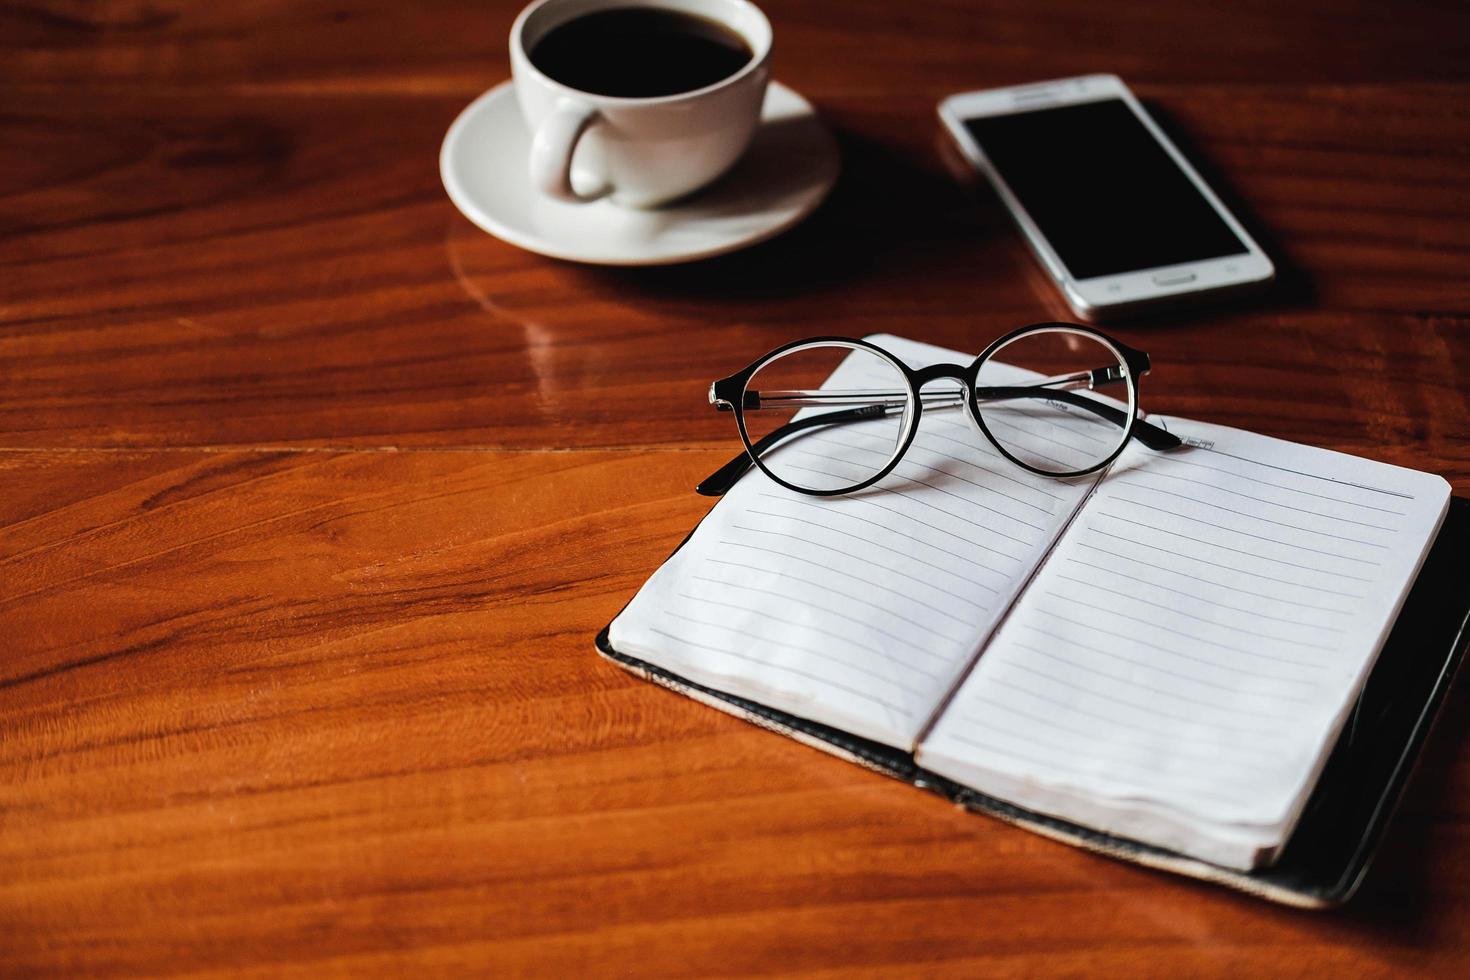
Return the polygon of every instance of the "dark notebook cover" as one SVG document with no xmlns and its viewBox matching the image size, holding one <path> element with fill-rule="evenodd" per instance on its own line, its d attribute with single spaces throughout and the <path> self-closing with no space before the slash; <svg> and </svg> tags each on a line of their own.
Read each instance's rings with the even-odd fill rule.
<svg viewBox="0 0 1470 980">
<path fill-rule="evenodd" d="M 956 803 L 1059 840 L 1125 860 L 1215 882 L 1285 904 L 1319 908 L 1339 905 L 1350 898 L 1364 877 L 1470 639 L 1470 499 L 1452 498 L 1445 520 L 1293 834 L 1275 864 L 1244 873 L 1030 811 L 977 792 L 919 767 L 911 754 L 738 697 L 705 687 L 612 649 L 606 626 L 596 638 L 598 652 L 639 676 L 758 724 L 943 796 Z"/>
</svg>

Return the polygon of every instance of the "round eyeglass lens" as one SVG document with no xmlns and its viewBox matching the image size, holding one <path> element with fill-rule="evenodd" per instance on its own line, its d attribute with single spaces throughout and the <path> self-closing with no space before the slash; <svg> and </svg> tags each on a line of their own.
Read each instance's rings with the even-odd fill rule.
<svg viewBox="0 0 1470 980">
<path fill-rule="evenodd" d="M 846 491 L 873 479 L 897 455 L 911 420 L 911 393 L 906 379 L 896 364 L 886 356 L 855 345 L 821 343 L 798 347 L 765 361 L 747 383 L 744 396 L 744 436 L 747 447 L 769 473 L 802 490 L 830 493 Z"/>
<path fill-rule="evenodd" d="M 1049 475 L 1069 475 L 1093 469 L 1113 456 L 1127 436 L 1136 407 L 1125 361 L 1111 345 L 1087 333 L 1057 328 L 1024 333 L 997 349 L 979 368 L 975 393 L 976 412 L 1001 448 L 1016 461 Z"/>
</svg>

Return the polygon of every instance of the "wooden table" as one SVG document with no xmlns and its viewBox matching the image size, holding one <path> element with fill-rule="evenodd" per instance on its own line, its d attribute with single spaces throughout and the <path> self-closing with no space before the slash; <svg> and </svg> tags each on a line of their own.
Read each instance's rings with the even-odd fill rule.
<svg viewBox="0 0 1470 980">
<path fill-rule="evenodd" d="M 1466 970 L 1470 896 L 1470 771 L 1464 695 L 1453 697 L 1387 850 L 1359 900 L 1339 914 L 1300 913 L 1094 857 L 979 817 L 632 679 L 593 655 L 591 639 L 709 506 L 690 486 L 733 450 L 729 421 L 707 410 L 705 385 L 778 342 L 810 333 L 887 331 L 974 349 L 1011 326 L 1061 313 L 996 204 L 968 197 L 942 163 L 934 103 L 950 91 L 1097 71 L 1121 73 L 1238 205 L 1283 268 L 1281 287 L 1257 303 L 1127 325 L 1118 334 L 1153 354 L 1149 406 L 1439 472 L 1470 494 L 1470 7 L 1445 3 L 930 2 L 764 0 L 777 32 L 776 76 L 813 99 L 840 137 L 844 174 L 828 204 L 797 231 L 746 253 L 687 267 L 618 272 L 547 261 L 481 234 L 453 209 L 439 186 L 435 154 L 456 111 L 508 72 L 504 40 L 517 3 L 35 2 L 0 5 L 0 973 L 61 974 L 465 972 L 538 973 L 943 971 L 964 974 Z"/>
</svg>

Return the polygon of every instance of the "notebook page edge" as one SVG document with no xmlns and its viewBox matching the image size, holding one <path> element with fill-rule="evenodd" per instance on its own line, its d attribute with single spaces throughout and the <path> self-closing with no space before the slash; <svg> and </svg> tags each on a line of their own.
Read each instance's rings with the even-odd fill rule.
<svg viewBox="0 0 1470 980">
<path fill-rule="evenodd" d="M 1292 831 L 1331 748 L 1342 729 L 1342 725 L 1352 708 L 1414 581 L 1448 509 L 1449 484 L 1437 475 L 1281 440 L 1242 430 L 1166 417 L 1156 419 L 1167 428 L 1173 422 L 1176 428 L 1212 429 L 1246 440 L 1269 440 L 1274 443 L 1317 453 L 1331 453 L 1340 465 L 1383 473 L 1385 468 L 1397 471 L 1405 479 L 1433 486 L 1440 499 L 1437 518 L 1418 542 L 1418 552 L 1411 567 L 1397 579 L 1397 596 L 1391 608 L 1379 623 L 1379 634 L 1358 667 L 1348 696 L 1342 698 L 1326 736 L 1317 744 L 1315 758 L 1308 776 L 1298 788 L 1293 804 L 1279 821 L 1272 821 L 1261 826 L 1280 828 L 1276 841 L 1253 854 L 1238 851 L 1225 853 L 1214 850 L 1212 859 L 1217 863 L 1244 868 L 1271 862 Z M 958 780 L 975 779 L 974 775 L 964 776 L 963 771 L 972 768 L 964 759 L 945 751 L 940 746 L 916 746 L 915 755 L 922 765 L 942 774 L 948 769 Z M 1088 817 L 1074 808 L 1059 815 L 1086 823 Z M 1051 555 L 1063 550 L 1066 537 L 1072 533 L 1071 526 L 1055 544 Z M 1017 802 L 1030 806 L 1030 794 L 1022 787 Z M 1092 494 L 1080 510 L 1085 511 L 1098 495 Z M 1017 601 L 1017 608 L 1031 595 L 1029 590 Z M 1119 801 L 1099 797 L 1100 801 L 1112 805 Z M 976 786 L 988 793 L 996 786 Z M 1043 569 L 1039 568 L 1032 582 L 1041 577 Z M 1002 632 L 998 627 L 992 641 Z M 1189 853 L 1189 847 L 1177 848 Z M 1196 855 L 1203 848 L 1195 846 Z M 1010 791 L 1018 792 L 1013 784 Z"/>
<path fill-rule="evenodd" d="M 976 618 L 962 656 L 957 657 L 946 681 L 908 725 L 874 724 L 872 718 L 850 712 L 834 711 L 831 705 L 817 705 L 811 697 L 802 698 L 752 683 L 749 675 L 714 672 L 663 644 L 648 642 L 647 623 L 636 623 L 645 606 L 657 605 L 654 598 L 670 577 L 676 576 L 704 540 L 745 499 L 738 487 L 713 507 L 681 548 L 652 574 L 609 627 L 616 646 L 657 665 L 676 670 L 703 684 L 749 698 L 815 721 L 838 726 L 899 749 L 913 751 L 919 733 L 937 713 L 936 709 L 957 689 L 1001 618 L 988 614 Z M 865 339 L 887 347 L 906 362 L 932 363 L 937 360 L 964 360 L 974 356 L 890 334 L 869 334 Z M 1042 550 L 1010 578 L 1003 608 L 1009 609 L 1061 533 L 1058 529 L 1049 535 Z M 1074 517 L 1096 481 L 1092 481 L 1061 509 L 1063 529 Z"/>
</svg>

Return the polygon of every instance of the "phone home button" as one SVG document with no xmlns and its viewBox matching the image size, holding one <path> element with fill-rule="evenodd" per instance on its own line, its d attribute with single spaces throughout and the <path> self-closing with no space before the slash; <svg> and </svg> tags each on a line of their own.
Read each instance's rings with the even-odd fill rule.
<svg viewBox="0 0 1470 980">
<path fill-rule="evenodd" d="M 1197 274 L 1192 272 L 1186 273 L 1162 274 L 1153 276 L 1152 279 L 1155 284 L 1161 286 L 1170 286 L 1186 284 L 1192 282 L 1197 279 Z"/>
</svg>

